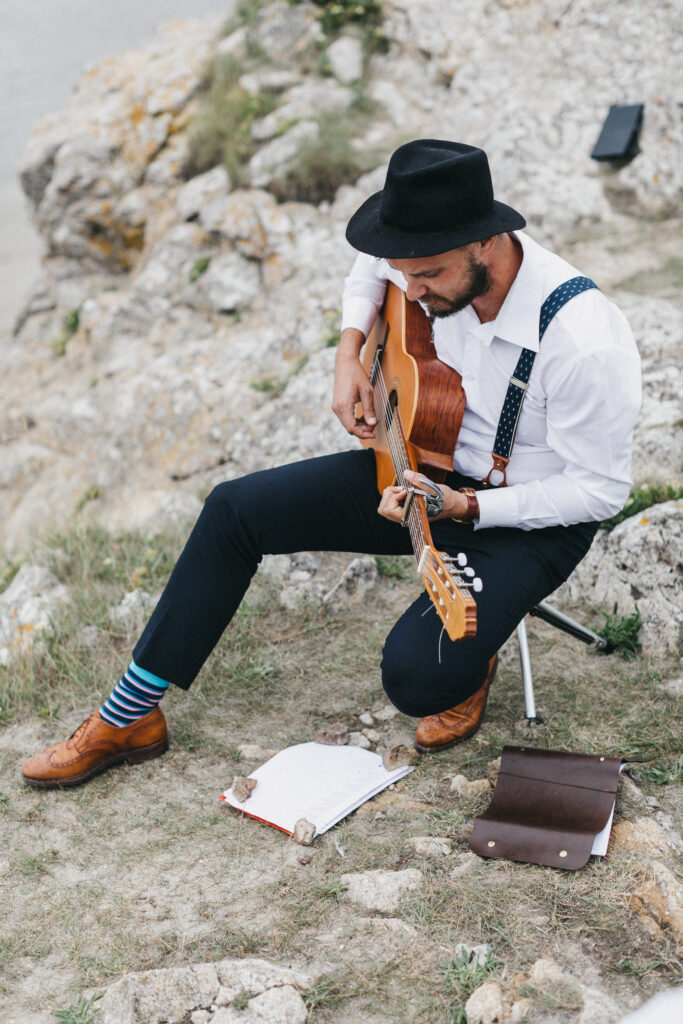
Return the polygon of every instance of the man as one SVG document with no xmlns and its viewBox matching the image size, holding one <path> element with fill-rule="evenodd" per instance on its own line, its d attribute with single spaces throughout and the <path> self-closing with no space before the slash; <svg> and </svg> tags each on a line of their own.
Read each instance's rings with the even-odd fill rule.
<svg viewBox="0 0 683 1024">
<path fill-rule="evenodd" d="M 477 597 L 477 634 L 467 640 L 442 642 L 440 622 L 424 592 L 390 631 L 383 653 L 382 678 L 387 695 L 402 712 L 420 718 L 415 744 L 423 752 L 443 750 L 472 735 L 481 724 L 499 649 L 526 613 L 564 581 L 588 550 L 600 520 L 621 509 L 629 488 L 631 438 L 640 400 L 639 361 L 632 335 L 622 315 L 586 278 L 521 232 L 526 223 L 518 212 L 494 199 L 486 154 L 471 146 L 435 140 L 418 140 L 399 148 L 391 157 L 384 189 L 363 204 L 348 224 L 347 237 L 360 254 L 347 281 L 332 408 L 352 435 L 370 439 L 376 422 L 370 385 L 358 357 L 390 279 L 431 315 L 436 355 L 461 373 L 467 402 L 440 513 L 433 518 L 432 535 L 437 547 L 453 555 L 464 550 L 485 587 Z M 364 448 L 265 471 L 220 485 L 211 493 L 154 612 L 134 650 L 133 662 L 101 709 L 90 716 L 69 739 L 29 759 L 22 770 L 28 784 L 43 787 L 74 785 L 115 763 L 155 757 L 167 748 L 166 724 L 158 704 L 170 682 L 187 690 L 236 610 L 263 554 L 325 549 L 383 554 L 410 554 L 410 533 L 400 525 L 404 480 L 377 494 L 374 451 Z M 360 401 L 364 414 L 357 420 L 354 411 Z"/>
</svg>

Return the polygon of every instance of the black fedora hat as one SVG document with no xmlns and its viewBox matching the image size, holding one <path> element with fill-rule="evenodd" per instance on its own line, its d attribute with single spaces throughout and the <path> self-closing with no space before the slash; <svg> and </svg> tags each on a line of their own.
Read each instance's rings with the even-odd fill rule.
<svg viewBox="0 0 683 1024">
<path fill-rule="evenodd" d="M 516 210 L 494 199 L 488 160 L 483 150 L 455 142 L 427 139 L 412 141 L 398 148 L 390 159 L 384 189 L 370 197 L 354 214 L 347 227 L 346 238 L 353 247 L 370 255 L 391 258 L 417 258 L 435 255 L 493 235 L 523 228 L 527 222 Z"/>
</svg>

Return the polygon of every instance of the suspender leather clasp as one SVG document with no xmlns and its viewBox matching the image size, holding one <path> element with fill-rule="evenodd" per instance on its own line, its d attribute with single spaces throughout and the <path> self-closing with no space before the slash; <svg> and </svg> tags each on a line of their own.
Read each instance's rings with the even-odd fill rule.
<svg viewBox="0 0 683 1024">
<path fill-rule="evenodd" d="M 492 453 L 493 464 L 487 475 L 482 481 L 483 487 L 504 487 L 507 485 L 506 480 L 506 468 L 510 459 Z"/>
</svg>

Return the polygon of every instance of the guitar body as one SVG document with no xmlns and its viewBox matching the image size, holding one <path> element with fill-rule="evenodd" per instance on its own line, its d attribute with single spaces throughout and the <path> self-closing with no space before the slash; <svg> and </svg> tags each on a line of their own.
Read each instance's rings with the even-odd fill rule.
<svg viewBox="0 0 683 1024">
<path fill-rule="evenodd" d="M 390 404 L 396 405 L 402 424 L 411 465 L 438 482 L 453 468 L 452 458 L 465 406 L 465 395 L 460 374 L 439 360 L 435 355 L 428 318 L 418 303 L 409 301 L 399 287 L 389 282 L 385 302 L 365 346 L 363 365 L 369 375 L 379 346 L 384 345 L 381 361 L 381 372 Z M 378 422 L 374 438 L 361 443 L 376 450 L 378 487 L 380 491 L 395 482 L 395 475 L 380 404 L 376 403 Z"/>
</svg>

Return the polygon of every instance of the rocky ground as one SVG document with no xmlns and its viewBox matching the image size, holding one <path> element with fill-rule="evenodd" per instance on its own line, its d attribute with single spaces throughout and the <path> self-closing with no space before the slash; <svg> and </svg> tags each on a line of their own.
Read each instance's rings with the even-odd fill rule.
<svg viewBox="0 0 683 1024">
<path fill-rule="evenodd" d="M 680 57 L 674 1 L 645 10 L 634 0 L 489 0 L 414 0 L 384 5 L 388 52 L 364 53 L 358 25 L 325 39 L 313 5 L 227 5 L 224 17 L 170 24 L 141 49 L 100 63 L 85 73 L 68 105 L 40 124 L 22 159 L 22 181 L 49 251 L 30 301 L 0 353 L 0 541 L 5 552 L 0 599 L 0 685 L 4 849 L 0 883 L 13 941 L 4 944 L 6 1020 L 46 1022 L 83 989 L 101 994 L 100 1021 L 393 1020 L 510 1021 L 611 1022 L 648 992 L 673 984 L 673 944 L 681 926 L 676 864 L 675 717 L 681 674 L 674 662 L 680 635 L 681 500 L 673 497 L 605 532 L 556 600 L 598 625 L 600 613 L 642 616 L 643 655 L 632 665 L 600 659 L 539 627 L 540 689 L 553 714 L 537 744 L 622 754 L 646 773 L 623 779 L 612 853 L 576 876 L 471 859 L 465 842 L 473 815 L 485 805 L 500 747 L 519 736 L 519 679 L 512 649 L 503 665 L 500 704 L 482 744 L 413 773 L 400 792 L 382 797 L 303 854 L 277 835 L 222 814 L 212 803 L 247 732 L 262 751 L 307 738 L 334 713 L 371 743 L 410 736 L 411 723 L 393 718 L 379 697 L 375 662 L 382 629 L 412 584 L 371 561 L 352 567 L 318 555 L 272 562 L 263 581 L 282 620 L 276 668 L 253 647 L 249 683 L 262 700 L 272 671 L 286 676 L 290 703 L 309 674 L 318 695 L 295 710 L 280 695 L 280 721 L 249 705 L 249 720 L 202 732 L 188 713 L 175 710 L 176 749 L 158 766 L 122 771 L 74 794 L 24 794 L 15 775 L 22 756 L 78 722 L 110 679 L 169 568 L 178 540 L 160 545 L 151 535 L 186 529 L 213 483 L 265 465 L 345 447 L 349 441 L 328 410 L 340 289 L 352 255 L 342 236 L 347 216 L 383 182 L 385 158 L 395 145 L 414 136 L 459 137 L 489 151 L 497 194 L 526 213 L 530 233 L 594 278 L 621 306 L 633 326 L 643 360 L 644 403 L 636 437 L 634 483 L 680 487 L 681 256 Z M 217 166 L 186 179 L 192 127 L 206 101 L 201 87 L 215 59 L 240 63 L 243 96 L 272 98 L 251 125 L 254 149 L 240 177 Z M 305 143 L 342 115 L 357 154 L 377 167 L 320 203 L 280 201 L 274 196 Z M 639 155 L 623 165 L 598 165 L 588 158 L 610 103 L 646 103 Z M 345 647 L 331 673 L 305 639 L 324 627 Z M 334 593 L 387 608 L 370 622 L 323 599 Z M 585 721 L 597 663 L 608 707 L 605 722 Z M 226 649 L 213 669 L 241 708 L 237 670 Z M 225 721 L 225 697 L 207 683 L 206 711 Z M 574 687 L 555 708 L 552 685 L 560 672 Z M 479 795 L 449 789 L 456 774 L 480 786 Z M 113 539 L 112 531 L 138 531 L 147 541 Z M 612 926 L 594 910 L 602 890 Z M 518 901 L 491 904 L 513 885 Z M 357 902 L 354 874 L 369 876 Z M 62 531 L 59 540 L 41 541 L 46 529 Z M 145 967 L 176 972 L 136 976 Z M 613 954 L 621 928 L 624 955 Z"/>
</svg>

